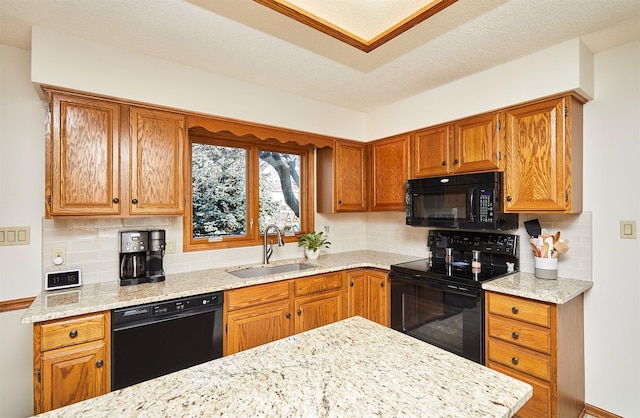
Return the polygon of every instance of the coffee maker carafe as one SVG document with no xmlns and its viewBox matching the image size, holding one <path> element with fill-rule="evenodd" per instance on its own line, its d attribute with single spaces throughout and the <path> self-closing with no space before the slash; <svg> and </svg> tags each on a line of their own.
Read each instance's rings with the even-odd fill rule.
<svg viewBox="0 0 640 418">
<path fill-rule="evenodd" d="M 163 267 L 163 258 L 165 250 L 166 241 L 165 240 L 165 230 L 151 230 L 149 233 L 149 249 L 147 261 L 147 276 L 149 282 L 160 282 L 165 280 L 165 277 Z"/>
<path fill-rule="evenodd" d="M 147 273 L 147 253 L 149 246 L 149 235 L 148 231 L 122 231 L 120 234 L 120 286 L 139 284 L 148 282 Z"/>
</svg>

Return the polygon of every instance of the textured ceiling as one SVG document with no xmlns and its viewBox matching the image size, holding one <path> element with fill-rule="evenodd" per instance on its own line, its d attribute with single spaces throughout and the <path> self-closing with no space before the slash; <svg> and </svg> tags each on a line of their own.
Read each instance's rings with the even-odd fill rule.
<svg viewBox="0 0 640 418">
<path fill-rule="evenodd" d="M 371 52 L 367 54 L 250 0 L 0 0 L 0 43 L 29 50 L 31 26 L 36 26 L 202 69 L 257 85 L 365 112 L 576 37 L 580 37 L 594 53 L 640 38 L 640 0 L 461 0 Z"/>
</svg>

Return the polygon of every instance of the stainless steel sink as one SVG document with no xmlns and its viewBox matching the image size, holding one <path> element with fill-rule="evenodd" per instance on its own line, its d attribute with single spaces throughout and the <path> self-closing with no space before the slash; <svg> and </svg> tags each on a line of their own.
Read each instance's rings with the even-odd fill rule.
<svg viewBox="0 0 640 418">
<path fill-rule="evenodd" d="M 240 278 L 249 278 L 289 272 L 300 271 L 317 267 L 313 265 L 301 263 L 294 263 L 290 264 L 285 264 L 279 265 L 251 267 L 237 270 L 227 270 L 228 273 Z"/>
</svg>

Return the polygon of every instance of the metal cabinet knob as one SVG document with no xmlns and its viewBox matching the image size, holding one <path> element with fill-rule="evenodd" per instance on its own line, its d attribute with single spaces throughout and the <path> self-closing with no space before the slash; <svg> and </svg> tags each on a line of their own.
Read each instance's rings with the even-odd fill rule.
<svg viewBox="0 0 640 418">
<path fill-rule="evenodd" d="M 338 205 L 341 205 L 342 204 L 342 200 L 338 200 Z"/>
<path fill-rule="evenodd" d="M 511 310 L 513 314 L 518 314 L 519 310 L 518 308 L 514 306 Z"/>
<path fill-rule="evenodd" d="M 513 198 L 512 197 L 512 196 L 508 195 L 506 198 L 506 200 L 510 202 L 510 200 L 511 202 Z"/>
<path fill-rule="evenodd" d="M 302 313 L 303 312 L 299 309 L 297 312 L 298 315 L 301 315 Z"/>
<path fill-rule="evenodd" d="M 76 338 L 78 334 L 77 330 L 73 330 L 69 332 L 69 337 L 72 338 Z"/>
<path fill-rule="evenodd" d="M 291 317 L 291 313 L 287 312 L 285 316 L 287 317 L 285 318 L 290 318 Z"/>
<path fill-rule="evenodd" d="M 517 332 L 512 332 L 512 338 L 516 340 L 519 338 L 519 333 Z"/>
<path fill-rule="evenodd" d="M 102 367 L 104 363 L 103 360 L 98 360 L 96 363 L 96 367 L 98 367 L 98 368 Z"/>
<path fill-rule="evenodd" d="M 381 284 L 381 287 L 385 287 L 385 282 L 383 281 L 379 284 Z"/>
<path fill-rule="evenodd" d="M 519 359 L 517 357 L 513 357 L 511 360 L 514 365 L 518 365 Z"/>
<path fill-rule="evenodd" d="M 354 286 L 354 282 L 352 280 L 350 283 L 351 288 L 352 287 Z"/>
<path fill-rule="evenodd" d="M 459 164 L 459 160 L 458 159 L 454 159 L 454 164 Z"/>
<path fill-rule="evenodd" d="M 441 165 L 444 166 L 448 165 L 447 164 L 446 161 L 442 161 Z"/>
<path fill-rule="evenodd" d="M 134 198 L 133 200 L 132 198 L 132 204 L 138 204 L 138 200 Z"/>
<path fill-rule="evenodd" d="M 113 203 L 115 204 L 119 203 L 119 198 L 115 197 L 114 199 L 113 197 Z"/>
</svg>

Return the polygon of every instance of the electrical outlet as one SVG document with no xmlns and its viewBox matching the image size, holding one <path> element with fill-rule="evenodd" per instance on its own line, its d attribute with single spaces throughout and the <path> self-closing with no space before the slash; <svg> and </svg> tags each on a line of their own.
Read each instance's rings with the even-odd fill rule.
<svg viewBox="0 0 640 418">
<path fill-rule="evenodd" d="M 173 254 L 176 252 L 175 241 L 171 240 L 167 241 L 166 242 L 165 254 Z"/>
<path fill-rule="evenodd" d="M 56 266 L 60 266 L 65 265 L 66 261 L 66 252 L 65 248 L 54 248 L 52 251 L 52 255 L 51 259 L 52 265 Z"/>
<path fill-rule="evenodd" d="M 325 227 L 324 225 L 324 234 L 328 236 L 329 234 L 330 228 L 327 224 Z"/>
</svg>

